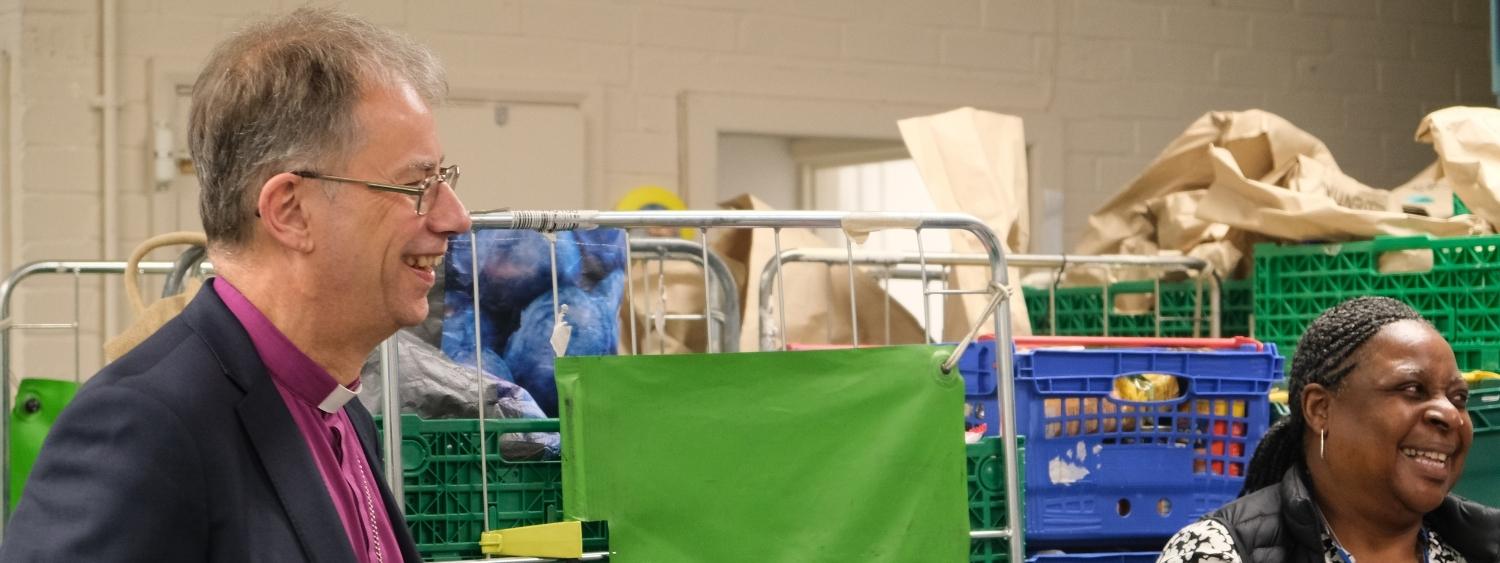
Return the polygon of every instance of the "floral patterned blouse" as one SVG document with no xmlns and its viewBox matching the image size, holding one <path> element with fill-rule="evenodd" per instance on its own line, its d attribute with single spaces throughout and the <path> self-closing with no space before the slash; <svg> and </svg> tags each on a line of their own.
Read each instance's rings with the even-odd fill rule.
<svg viewBox="0 0 1500 563">
<path fill-rule="evenodd" d="M 1157 563 L 1244 563 L 1236 551 L 1229 531 L 1219 521 L 1201 520 L 1182 529 L 1169 540 L 1159 558 Z M 1466 563 L 1465 558 L 1439 538 L 1437 534 L 1424 529 L 1420 535 L 1424 543 L 1425 563 Z M 1325 528 L 1322 534 L 1325 563 L 1357 563 L 1353 557 L 1343 550 Z"/>
</svg>

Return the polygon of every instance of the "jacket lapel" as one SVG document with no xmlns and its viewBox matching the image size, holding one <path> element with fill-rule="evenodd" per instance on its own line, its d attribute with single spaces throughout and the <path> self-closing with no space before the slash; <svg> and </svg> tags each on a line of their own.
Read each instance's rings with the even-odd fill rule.
<svg viewBox="0 0 1500 563">
<path fill-rule="evenodd" d="M 235 408 L 254 449 L 272 484 L 308 560 L 317 563 L 353 563 L 357 562 L 325 484 L 300 432 L 244 329 L 218 296 L 211 283 L 205 283 L 199 293 L 180 316 L 201 335 L 218 359 L 225 375 L 247 394 Z"/>
<path fill-rule="evenodd" d="M 356 400 L 346 404 L 346 409 L 364 450 L 368 464 L 376 474 L 380 476 L 378 486 L 386 511 L 390 518 L 397 540 L 400 545 L 405 561 L 414 563 L 422 560 L 417 550 L 407 524 L 404 519 L 404 502 L 397 502 L 385 481 L 383 459 L 377 448 L 378 437 L 372 417 L 360 401 Z"/>
<path fill-rule="evenodd" d="M 268 377 L 252 388 L 236 409 L 309 560 L 316 562 L 357 562 L 325 484 L 298 429 L 287 410 L 282 398 Z"/>
</svg>

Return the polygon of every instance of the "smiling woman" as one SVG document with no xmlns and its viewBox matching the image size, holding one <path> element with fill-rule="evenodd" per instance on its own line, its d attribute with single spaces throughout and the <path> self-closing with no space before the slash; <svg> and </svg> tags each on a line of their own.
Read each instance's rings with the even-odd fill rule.
<svg viewBox="0 0 1500 563">
<path fill-rule="evenodd" d="M 1473 436 L 1466 409 L 1468 391 L 1448 343 L 1427 321 L 1405 304 L 1389 298 L 1360 297 L 1331 308 L 1311 323 L 1300 341 L 1288 381 L 1291 412 L 1267 433 L 1252 461 L 1241 498 L 1180 531 L 1168 543 L 1159 561 L 1238 563 L 1276 561 L 1351 563 L 1355 561 L 1410 561 L 1427 562 L 1496 561 L 1500 556 L 1500 511 L 1448 495 L 1462 471 Z"/>
</svg>

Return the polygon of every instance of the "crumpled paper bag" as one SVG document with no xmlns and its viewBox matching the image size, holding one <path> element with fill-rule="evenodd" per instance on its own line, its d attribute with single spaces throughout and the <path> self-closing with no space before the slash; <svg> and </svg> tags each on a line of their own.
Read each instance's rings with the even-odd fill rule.
<svg viewBox="0 0 1500 563">
<path fill-rule="evenodd" d="M 1247 256 L 1257 242 L 1365 239 L 1381 235 L 1412 235 L 1455 236 L 1490 232 L 1491 226 L 1477 217 L 1453 217 L 1450 192 L 1489 205 L 1486 212 L 1500 219 L 1500 197 L 1491 185 L 1500 179 L 1500 114 L 1500 110 L 1481 108 L 1452 108 L 1431 114 L 1417 133 L 1418 140 L 1435 144 L 1441 161 L 1394 191 L 1371 188 L 1344 174 L 1323 142 L 1276 115 L 1264 111 L 1208 112 L 1188 127 L 1130 185 L 1089 218 L 1090 229 L 1075 251 L 1083 254 L 1180 252 L 1207 260 L 1216 272 L 1227 277 L 1243 277 L 1250 272 Z M 1107 275 L 1083 270 L 1068 273 L 1068 284 L 1099 284 L 1158 275 L 1141 269 L 1118 269 Z M 1396 268 L 1420 267 L 1423 258 L 1394 256 L 1389 260 Z"/>
<path fill-rule="evenodd" d="M 1328 164 L 1301 155 L 1290 163 L 1277 183 L 1252 179 L 1244 174 L 1229 151 L 1211 146 L 1210 154 L 1215 171 L 1215 180 L 1198 207 L 1198 217 L 1277 238 L 1293 241 L 1337 241 L 1373 238 L 1382 235 L 1404 236 L 1426 234 L 1443 237 L 1479 234 L 1487 231 L 1483 223 L 1468 215 L 1445 219 L 1411 215 L 1392 209 L 1390 193 L 1364 186 Z"/>
<path fill-rule="evenodd" d="M 1415 137 L 1417 141 L 1432 144 L 1438 156 L 1436 183 L 1459 197 L 1473 214 L 1493 225 L 1500 225 L 1500 109 L 1458 106 L 1438 110 L 1425 117 L 1419 125 Z"/>
<path fill-rule="evenodd" d="M 898 124 L 904 141 L 916 164 L 938 211 L 968 213 L 978 218 L 996 233 L 1007 253 L 1022 252 L 1027 248 L 1029 236 L 1028 184 L 1024 129 L 1021 118 L 966 107 L 943 113 L 900 120 Z M 963 337 L 978 320 L 989 300 L 985 295 L 964 295 L 956 299 L 944 299 L 944 339 L 957 340 Z M 1010 289 L 1011 330 L 1013 335 L 1030 335 L 1030 323 L 1024 299 L 1020 298 L 1020 273 L 1012 267 L 1008 274 Z M 950 269 L 955 273 L 954 288 L 983 289 L 991 274 L 988 268 L 965 266 Z M 984 248 L 971 234 L 955 231 L 950 235 L 954 252 L 984 254 Z"/>
<path fill-rule="evenodd" d="M 1337 165 L 1324 143 L 1280 117 L 1265 111 L 1252 109 L 1240 112 L 1208 112 L 1196 120 L 1164 149 L 1139 176 L 1089 218 L 1089 230 L 1074 251 L 1080 254 L 1110 254 L 1122 252 L 1121 243 L 1133 236 L 1154 235 L 1153 224 L 1135 219 L 1149 214 L 1147 207 L 1155 200 L 1178 192 L 1207 189 L 1214 181 L 1215 169 L 1209 154 L 1211 147 L 1227 151 L 1244 176 L 1260 180 L 1300 156 L 1305 156 L 1337 169 Z"/>
</svg>

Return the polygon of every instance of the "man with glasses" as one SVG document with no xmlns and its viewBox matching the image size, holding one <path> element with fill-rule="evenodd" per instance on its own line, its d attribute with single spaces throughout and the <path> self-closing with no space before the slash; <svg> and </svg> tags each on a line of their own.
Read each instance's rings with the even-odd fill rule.
<svg viewBox="0 0 1500 563">
<path fill-rule="evenodd" d="M 334 11 L 304 9 L 250 26 L 214 50 L 193 89 L 189 142 L 202 189 L 200 211 L 217 275 L 180 315 L 131 352 L 93 377 L 61 416 L 48 438 L 0 546 L 2 561 L 225 561 L 414 562 L 420 560 L 402 517 L 402 505 L 384 485 L 374 424 L 356 397 L 362 362 L 382 340 L 428 316 L 427 295 L 450 236 L 470 229 L 469 215 L 454 192 L 460 169 L 444 163 L 430 108 L 446 93 L 443 71 L 430 51 L 399 35 Z"/>
</svg>

